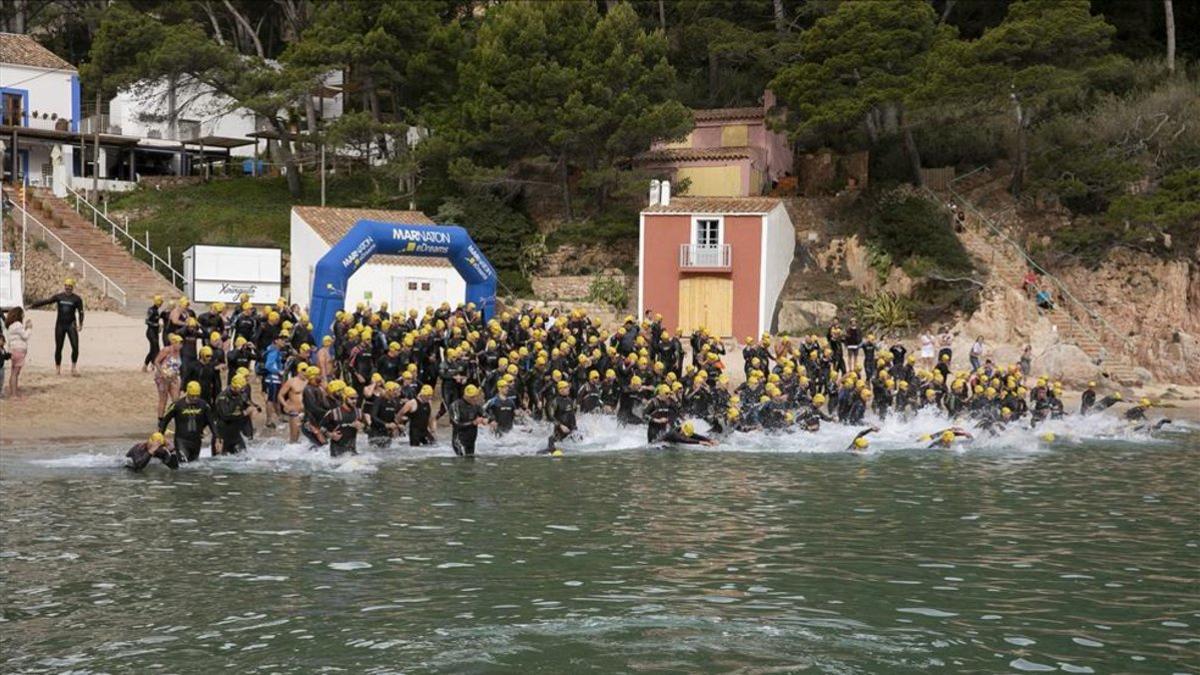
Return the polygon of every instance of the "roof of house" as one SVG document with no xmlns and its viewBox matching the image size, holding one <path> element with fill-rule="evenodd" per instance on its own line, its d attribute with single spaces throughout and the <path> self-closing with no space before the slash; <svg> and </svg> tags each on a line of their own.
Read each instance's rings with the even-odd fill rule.
<svg viewBox="0 0 1200 675">
<path fill-rule="evenodd" d="M 0 32 L 0 63 L 50 69 L 75 70 L 75 67 L 40 44 L 29 35 Z"/>
<path fill-rule="evenodd" d="M 345 236 L 353 226 L 361 220 L 372 220 L 400 224 L 437 225 L 427 215 L 418 211 L 411 211 L 305 206 L 294 206 L 293 210 L 301 219 L 329 245 L 333 246 Z M 383 264 L 428 267 L 451 267 L 450 261 L 442 258 L 400 255 L 375 255 L 370 259 L 370 264 Z"/>
<path fill-rule="evenodd" d="M 761 159 L 762 149 L 748 146 L 738 146 L 734 147 L 678 148 L 664 148 L 651 150 L 638 155 L 637 161 L 642 162 L 711 161 L 749 159 Z"/>
<path fill-rule="evenodd" d="M 669 205 L 654 204 L 642 209 L 642 214 L 688 214 L 693 213 L 716 214 L 736 213 L 751 214 L 766 214 L 782 203 L 780 198 L 770 197 L 698 197 L 679 196 L 672 197 Z"/>
<path fill-rule="evenodd" d="M 761 107 L 743 107 L 737 108 L 697 109 L 692 110 L 694 121 L 717 121 L 751 119 L 761 119 L 765 117 L 765 110 Z"/>
</svg>

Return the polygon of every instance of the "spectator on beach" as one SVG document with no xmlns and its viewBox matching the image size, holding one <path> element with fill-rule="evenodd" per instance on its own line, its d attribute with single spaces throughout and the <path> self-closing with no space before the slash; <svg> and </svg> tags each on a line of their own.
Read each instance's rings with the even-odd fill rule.
<svg viewBox="0 0 1200 675">
<path fill-rule="evenodd" d="M 934 338 L 932 334 L 928 333 L 922 333 L 919 338 L 920 342 L 920 359 L 924 368 L 931 368 L 933 364 L 935 355 L 934 342 Z"/>
<path fill-rule="evenodd" d="M 1018 365 L 1023 377 L 1028 377 L 1032 370 L 1032 349 L 1031 345 L 1026 345 L 1022 352 Z"/>
<path fill-rule="evenodd" d="M 939 337 L 938 362 L 948 361 L 952 360 L 952 349 L 953 337 L 947 326 Z"/>
<path fill-rule="evenodd" d="M 984 351 L 984 342 L 982 336 L 978 336 L 970 348 L 969 359 L 972 370 L 977 370 L 980 368 L 982 356 Z"/>
<path fill-rule="evenodd" d="M 1038 308 L 1049 311 L 1053 310 L 1055 306 L 1050 293 L 1048 290 L 1041 289 L 1036 292 L 1035 301 Z"/>
<path fill-rule="evenodd" d="M 12 369 L 9 385 L 9 395 L 15 398 L 19 396 L 19 377 L 26 361 L 29 342 L 32 330 L 32 319 L 26 320 L 23 308 L 17 307 L 9 311 L 5 319 L 7 348 L 11 355 Z M 0 379 L 0 388 L 3 384 L 2 378 Z"/>
</svg>

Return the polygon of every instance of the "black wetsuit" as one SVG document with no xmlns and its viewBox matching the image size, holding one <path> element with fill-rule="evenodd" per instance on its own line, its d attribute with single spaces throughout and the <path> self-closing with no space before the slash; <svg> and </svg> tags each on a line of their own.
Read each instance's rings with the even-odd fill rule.
<svg viewBox="0 0 1200 675">
<path fill-rule="evenodd" d="M 213 410 L 216 421 L 216 428 L 218 436 L 221 440 L 223 448 L 222 453 L 233 454 L 245 449 L 245 441 L 243 435 L 247 420 L 246 410 L 248 406 L 246 397 L 230 388 L 226 388 L 216 398 Z"/>
<path fill-rule="evenodd" d="M 478 428 L 475 423 L 476 418 L 483 417 L 483 411 L 479 406 L 463 398 L 455 401 L 449 406 L 449 414 L 452 427 L 452 446 L 457 456 L 474 456 L 475 448 L 478 432 Z"/>
<path fill-rule="evenodd" d="M 576 411 L 577 405 L 574 399 L 568 395 L 560 394 L 553 399 L 550 406 L 550 415 L 553 427 L 549 440 L 548 449 L 552 451 L 556 448 L 557 442 L 566 438 L 577 429 Z"/>
<path fill-rule="evenodd" d="M 82 298 L 74 292 L 63 291 L 43 301 L 32 304 L 30 308 L 37 308 L 49 305 L 53 303 L 56 307 L 55 340 L 55 366 L 61 366 L 64 338 L 69 339 L 71 346 L 71 361 L 73 366 L 78 362 L 79 352 L 79 342 L 78 329 L 82 327 L 84 318 L 84 304 Z"/>
<path fill-rule="evenodd" d="M 216 396 L 221 390 L 220 374 L 217 368 L 217 361 L 210 357 L 207 362 L 199 359 L 185 363 L 181 370 L 181 382 L 185 384 L 192 381 L 198 382 L 201 387 L 201 398 L 210 403 L 215 402 Z"/>
<path fill-rule="evenodd" d="M 135 472 L 140 472 L 150 463 L 152 459 L 157 458 L 165 465 L 174 470 L 178 468 L 180 459 L 178 454 L 170 445 L 164 445 L 152 453 L 147 442 L 135 444 L 126 454 L 126 460 L 125 467 Z"/>
<path fill-rule="evenodd" d="M 146 316 L 144 320 L 146 327 L 146 335 L 149 345 L 148 353 L 144 360 L 144 366 L 152 365 L 160 350 L 159 337 L 163 318 L 159 305 L 151 305 L 147 310 Z"/>
<path fill-rule="evenodd" d="M 408 430 L 410 446 L 420 446 L 432 444 L 435 439 L 429 431 L 429 424 L 432 413 L 431 403 L 417 398 L 414 410 L 407 415 Z"/>
<path fill-rule="evenodd" d="M 515 421 L 516 399 L 511 396 L 498 394 L 485 403 L 484 412 L 488 420 L 496 424 L 495 431 L 498 436 L 512 430 Z"/>
<path fill-rule="evenodd" d="M 1096 405 L 1096 393 L 1093 389 L 1089 388 L 1083 392 L 1081 399 L 1080 414 L 1087 414 Z"/>
<path fill-rule="evenodd" d="M 395 423 L 397 414 L 402 406 L 400 399 L 395 396 L 386 396 L 382 395 L 377 397 L 368 410 L 371 421 L 367 431 L 369 442 L 376 446 L 386 446 L 395 435 L 393 431 L 387 428 L 387 425 Z"/>
<path fill-rule="evenodd" d="M 357 408 L 346 409 L 345 406 L 338 406 L 328 411 L 322 421 L 321 426 L 329 434 L 330 452 L 331 456 L 336 457 L 348 453 L 357 454 L 356 441 L 358 431 L 354 424 L 359 421 L 360 413 Z M 340 432 L 340 439 L 335 439 L 332 435 L 335 431 Z"/>
<path fill-rule="evenodd" d="M 171 421 L 175 421 L 175 444 L 179 451 L 183 453 L 189 463 L 199 458 L 203 437 L 203 432 L 207 428 L 214 437 L 218 434 L 214 424 L 214 416 L 208 403 L 201 398 L 186 396 L 174 402 L 168 409 L 159 423 L 159 432 L 165 432 Z"/>
<path fill-rule="evenodd" d="M 320 385 L 307 384 L 302 393 L 302 401 L 304 412 L 304 419 L 300 430 L 311 442 L 318 446 L 323 445 L 324 441 L 318 436 L 322 421 L 329 409 L 329 402 Z"/>
<path fill-rule="evenodd" d="M 647 432 L 648 443 L 658 442 L 665 434 L 677 424 L 680 414 L 678 407 L 671 399 L 656 398 L 647 403 L 643 416 L 648 423 Z"/>
</svg>

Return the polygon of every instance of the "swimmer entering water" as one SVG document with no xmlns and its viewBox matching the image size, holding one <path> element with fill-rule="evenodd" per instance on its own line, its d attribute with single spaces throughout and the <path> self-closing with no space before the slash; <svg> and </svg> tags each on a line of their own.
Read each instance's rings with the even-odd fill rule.
<svg viewBox="0 0 1200 675">
<path fill-rule="evenodd" d="M 662 435 L 659 440 L 664 443 L 678 445 L 691 445 L 714 446 L 718 444 L 717 440 L 695 432 L 694 424 L 690 421 L 686 421 L 677 428 L 671 430 Z"/>
<path fill-rule="evenodd" d="M 865 437 L 871 433 L 880 431 L 876 425 L 863 430 L 858 433 L 845 450 L 855 452 L 864 452 L 869 446 L 869 440 Z"/>
<path fill-rule="evenodd" d="M 973 436 L 968 432 L 960 427 L 949 427 L 933 435 L 924 435 L 918 440 L 928 441 L 932 439 L 932 442 L 926 448 L 938 448 L 947 449 L 951 447 L 956 440 L 961 439 L 968 441 L 973 440 Z"/>
<path fill-rule="evenodd" d="M 159 459 L 163 464 L 173 470 L 178 469 L 180 457 L 176 450 L 167 443 L 162 433 L 156 432 L 150 435 L 147 441 L 135 445 L 125 454 L 125 467 L 135 472 L 140 472 L 155 458 Z"/>
</svg>

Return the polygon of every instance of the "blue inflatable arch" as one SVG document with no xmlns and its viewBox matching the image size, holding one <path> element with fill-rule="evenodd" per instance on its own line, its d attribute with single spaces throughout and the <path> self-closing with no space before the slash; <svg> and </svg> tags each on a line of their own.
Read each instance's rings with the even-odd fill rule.
<svg viewBox="0 0 1200 675">
<path fill-rule="evenodd" d="M 457 226 L 436 226 L 359 220 L 347 234 L 322 257 L 315 267 L 310 314 L 317 341 L 330 333 L 337 312 L 344 308 L 348 281 L 353 274 L 375 254 L 390 254 L 446 258 L 466 282 L 465 302 L 474 302 L 487 320 L 494 315 L 497 283 L 497 276 L 494 269 L 464 228 Z"/>
</svg>

